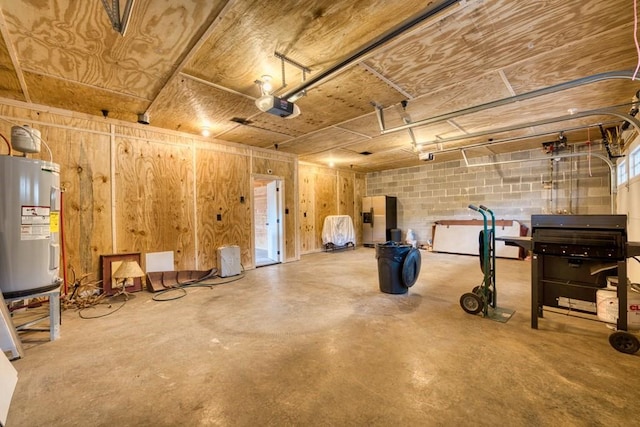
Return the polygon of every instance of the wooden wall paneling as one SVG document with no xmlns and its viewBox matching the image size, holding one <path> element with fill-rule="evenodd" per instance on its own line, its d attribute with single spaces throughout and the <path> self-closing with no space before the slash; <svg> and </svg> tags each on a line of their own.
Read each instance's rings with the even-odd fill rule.
<svg viewBox="0 0 640 427">
<path fill-rule="evenodd" d="M 178 145 L 189 145 L 194 143 L 196 137 L 189 135 L 171 131 L 163 130 L 146 125 L 131 123 L 130 125 L 120 124 L 114 126 L 114 132 L 116 136 L 134 140 L 134 139 L 143 140 L 151 140 L 160 143 L 164 143 Z"/>
<path fill-rule="evenodd" d="M 343 171 L 338 171 L 338 202 L 339 202 L 337 215 L 350 215 L 353 221 L 354 215 L 354 197 L 355 173 Z"/>
<path fill-rule="evenodd" d="M 121 137 L 116 139 L 116 226 L 117 252 L 143 252 L 174 251 L 174 261 L 176 269 L 195 269 L 195 237 L 193 232 L 195 221 L 193 197 L 193 169 L 191 147 L 173 145 L 156 142 Z"/>
<path fill-rule="evenodd" d="M 356 234 L 356 241 L 360 243 L 362 236 L 362 225 L 361 214 L 362 198 L 366 190 L 365 175 L 350 171 L 327 168 L 307 163 L 301 163 L 299 172 L 300 188 L 299 207 L 301 252 L 306 253 L 315 252 L 323 249 L 322 240 L 322 229 L 326 215 L 348 215 L 352 217 Z"/>
<path fill-rule="evenodd" d="M 217 249 L 222 246 L 231 245 L 236 245 L 240 246 L 242 264 L 246 266 L 254 265 L 252 245 L 252 228 L 253 221 L 251 207 L 252 194 L 250 170 L 250 157 L 241 155 L 220 152 L 212 150 L 198 149 L 196 153 L 196 180 L 198 223 L 198 264 L 201 269 L 217 267 Z M 243 204 L 240 200 L 241 195 L 246 200 Z"/>
<path fill-rule="evenodd" d="M 322 230 L 325 217 L 329 215 L 334 215 L 338 212 L 337 189 L 337 176 L 333 170 L 334 174 L 328 174 L 320 172 L 315 175 L 314 195 L 315 199 L 315 218 L 316 230 L 315 234 L 316 238 L 316 248 L 323 248 L 322 237 Z"/>
<path fill-rule="evenodd" d="M 298 191 L 297 168 L 297 159 L 289 155 L 284 156 L 279 153 L 273 153 L 260 152 L 253 156 L 252 163 L 252 173 L 262 175 L 270 175 L 282 177 L 284 180 L 284 190 L 285 216 L 284 220 L 285 238 L 285 261 L 289 261 L 298 259 L 297 246 L 297 215 L 298 211 L 297 202 Z"/>
<path fill-rule="evenodd" d="M 100 122 L 79 118 L 67 112 L 56 113 L 40 109 L 4 103 L 0 108 L 0 113 L 13 123 L 27 124 L 41 131 L 41 136 L 51 149 L 54 162 L 60 165 L 60 185 L 65 192 L 63 197 L 64 243 L 66 254 L 66 268 L 72 266 L 78 276 L 87 273 L 91 274 L 90 280 L 99 280 L 99 255 L 112 251 L 111 217 L 111 187 L 109 154 L 110 150 L 110 139 L 107 131 L 109 126 Z M 0 125 L 0 132 L 9 137 L 11 133 L 11 123 L 1 120 Z M 50 157 L 43 143 L 41 153 L 28 156 L 49 161 Z"/>
<path fill-rule="evenodd" d="M 315 183 L 314 167 L 304 164 L 299 164 L 299 201 L 298 214 L 300 226 L 300 230 L 299 234 L 301 253 L 307 253 L 316 251 L 317 247 L 316 248 L 315 199 L 314 195 Z"/>
<path fill-rule="evenodd" d="M 7 120 L 14 122 L 13 124 L 26 124 L 38 129 L 41 125 L 47 127 L 69 129 L 75 131 L 85 131 L 91 133 L 95 133 L 110 134 L 110 124 L 104 120 L 98 120 L 94 117 L 81 113 L 69 112 L 71 111 L 46 106 L 27 104 L 23 102 L 4 99 L 0 101 L 0 115 L 7 116 Z M 0 119 L 0 128 L 6 136 L 10 136 L 10 129 L 12 124 Z"/>
<path fill-rule="evenodd" d="M 365 195 L 366 197 L 366 175 L 358 173 L 356 173 L 354 177 L 354 216 L 353 221 L 356 234 L 356 244 L 362 244 L 362 238 L 363 240 L 362 231 L 363 227 L 362 218 L 362 200 Z"/>
<path fill-rule="evenodd" d="M 60 183 L 64 191 L 63 200 L 64 239 L 67 267 L 72 266 L 78 277 L 86 273 L 91 273 L 90 280 L 99 280 L 101 276 L 99 270 L 99 255 L 112 252 L 111 215 L 111 186 L 109 154 L 110 150 L 110 140 L 108 136 L 67 129 L 40 127 L 42 136 L 50 145 L 53 155 L 53 161 L 61 166 Z M 48 155 L 40 156 L 48 160 Z"/>
</svg>

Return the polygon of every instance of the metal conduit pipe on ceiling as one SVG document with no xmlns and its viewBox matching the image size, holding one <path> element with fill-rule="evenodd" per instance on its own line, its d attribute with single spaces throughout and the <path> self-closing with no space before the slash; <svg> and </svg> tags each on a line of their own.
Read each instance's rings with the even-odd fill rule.
<svg viewBox="0 0 640 427">
<path fill-rule="evenodd" d="M 425 147 L 435 144 L 439 144 L 484 136 L 517 130 L 529 127 L 545 125 L 595 115 L 606 115 L 618 117 L 632 124 L 640 134 L 640 121 L 629 114 L 614 110 L 628 104 L 613 106 L 600 109 L 590 110 L 553 118 L 499 128 L 464 135 L 457 137 L 446 138 L 434 141 L 430 141 L 426 143 L 418 144 L 419 147 Z"/>
<path fill-rule="evenodd" d="M 545 95 L 597 82 L 616 79 L 633 79 L 635 73 L 630 70 L 620 70 L 622 71 L 605 72 L 559 84 L 513 96 L 444 114 L 421 120 L 389 129 L 384 128 L 384 121 L 382 115 L 382 108 L 376 105 L 375 109 L 381 129 L 381 134 L 387 134 L 451 119 L 464 115 L 478 112 Z"/>
<path fill-rule="evenodd" d="M 358 61 L 362 57 L 406 32 L 426 20 L 445 10 L 451 6 L 463 0 L 445 0 L 440 4 L 426 11 L 419 15 L 404 22 L 382 35 L 366 44 L 337 63 L 325 70 L 309 78 L 300 85 L 282 94 L 281 98 L 288 99 L 321 83 L 332 76 L 341 72 Z"/>
<path fill-rule="evenodd" d="M 507 160 L 495 162 L 475 163 L 469 163 L 468 159 L 463 149 L 460 149 L 467 167 L 475 167 L 492 166 L 504 164 L 529 162 L 546 161 L 557 159 L 590 156 L 596 157 L 604 161 L 608 165 L 610 172 L 610 183 L 611 213 L 615 215 L 615 195 L 617 192 L 615 169 L 615 165 L 606 157 L 598 153 L 571 153 L 554 155 L 549 157 L 545 157 L 530 159 Z"/>
<path fill-rule="evenodd" d="M 560 130 L 547 131 L 528 135 L 523 135 L 499 139 L 490 141 L 467 145 L 463 147 L 454 147 L 442 149 L 438 149 L 432 153 L 438 154 L 470 149 L 475 148 L 481 148 L 487 146 L 521 140 L 556 134 L 560 132 L 570 132 L 597 126 L 601 125 L 605 126 L 614 125 L 619 122 L 609 121 L 611 122 L 605 122 L 567 128 L 563 128 Z M 446 141 L 442 140 L 437 140 L 426 144 L 427 145 L 440 144 Z M 466 136 L 462 139 L 469 139 Z"/>
</svg>

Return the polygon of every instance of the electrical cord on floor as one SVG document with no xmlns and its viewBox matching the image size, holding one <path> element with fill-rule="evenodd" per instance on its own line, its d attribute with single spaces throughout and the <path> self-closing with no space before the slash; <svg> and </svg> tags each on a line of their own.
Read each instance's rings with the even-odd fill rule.
<svg viewBox="0 0 640 427">
<path fill-rule="evenodd" d="M 155 301 L 173 301 L 182 298 L 187 295 L 186 288 L 199 287 L 206 287 L 213 288 L 213 286 L 229 283 L 239 280 L 245 277 L 244 272 L 227 280 L 216 280 L 215 277 L 223 279 L 218 276 L 214 276 L 214 278 L 196 282 L 183 284 L 160 291 L 154 294 L 152 298 Z M 181 294 L 170 297 L 162 297 L 173 292 L 179 292 Z"/>
<path fill-rule="evenodd" d="M 112 302 L 104 302 L 98 303 L 79 309 L 79 317 L 83 319 L 95 319 L 105 317 L 110 315 L 120 310 L 126 303 L 128 299 L 124 299 L 118 307 L 113 310 L 99 315 L 93 316 L 89 316 L 83 315 L 83 312 L 88 309 L 96 307 L 102 305 L 108 305 L 110 309 Z"/>
</svg>

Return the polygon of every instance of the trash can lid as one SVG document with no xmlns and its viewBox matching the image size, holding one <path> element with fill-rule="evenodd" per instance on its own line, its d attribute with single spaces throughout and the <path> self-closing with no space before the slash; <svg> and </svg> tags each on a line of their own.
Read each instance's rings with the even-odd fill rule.
<svg viewBox="0 0 640 427">
<path fill-rule="evenodd" d="M 417 280 L 420 271 L 421 263 L 421 257 L 420 252 L 417 248 L 412 248 L 405 258 L 402 269 L 402 282 L 404 286 L 409 287 L 413 286 Z"/>
</svg>

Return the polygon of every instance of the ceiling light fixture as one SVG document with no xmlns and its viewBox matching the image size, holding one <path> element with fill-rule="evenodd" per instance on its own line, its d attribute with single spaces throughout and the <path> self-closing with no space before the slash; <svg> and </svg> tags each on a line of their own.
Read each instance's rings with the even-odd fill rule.
<svg viewBox="0 0 640 427">
<path fill-rule="evenodd" d="M 282 86 L 274 91 L 273 88 L 271 75 L 262 75 L 260 80 L 254 82 L 259 86 L 261 95 L 255 102 L 258 109 L 265 112 L 289 119 L 297 117 L 301 112 L 299 107 L 294 103 L 300 98 L 306 95 L 306 91 L 301 91 L 287 98 L 282 98 L 278 97 L 273 94 L 286 87 L 285 62 L 286 62 L 298 68 L 302 71 L 302 80 L 305 81 L 306 75 L 310 70 L 302 65 L 288 58 L 282 54 L 275 52 L 274 55 L 281 60 L 282 78 Z"/>
<path fill-rule="evenodd" d="M 272 82 L 272 77 L 269 75 L 264 75 L 261 77 L 262 81 L 261 88 L 264 96 L 270 94 L 273 89 Z"/>
<path fill-rule="evenodd" d="M 204 128 L 203 126 L 201 133 L 203 137 L 209 137 L 211 134 L 209 127 L 205 126 Z"/>
</svg>

